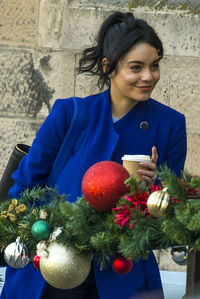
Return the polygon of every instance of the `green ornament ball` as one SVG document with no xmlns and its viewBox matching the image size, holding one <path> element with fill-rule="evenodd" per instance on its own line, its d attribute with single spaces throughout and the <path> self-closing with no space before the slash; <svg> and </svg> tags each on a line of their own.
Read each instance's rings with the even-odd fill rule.
<svg viewBox="0 0 200 299">
<path fill-rule="evenodd" d="M 40 241 L 43 240 L 48 239 L 51 232 L 51 227 L 47 221 L 43 220 L 39 220 L 33 224 L 31 230 L 31 232 L 33 236 L 35 239 Z"/>
</svg>

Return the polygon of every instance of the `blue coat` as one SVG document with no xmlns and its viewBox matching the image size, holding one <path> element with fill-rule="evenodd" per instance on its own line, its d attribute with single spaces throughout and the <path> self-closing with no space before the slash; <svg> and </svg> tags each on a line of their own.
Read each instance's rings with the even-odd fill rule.
<svg viewBox="0 0 200 299">
<path fill-rule="evenodd" d="M 79 100 L 85 102 L 87 115 L 84 127 L 80 134 L 71 156 L 57 180 L 56 185 L 61 193 L 69 194 L 68 200 L 72 202 L 81 194 L 81 182 L 84 174 L 89 167 L 97 162 L 105 160 L 113 160 L 119 162 L 123 154 L 146 154 L 151 155 L 151 148 L 156 145 L 158 153 L 158 165 L 166 161 L 169 167 L 178 175 L 183 168 L 186 155 L 186 138 L 185 119 L 182 114 L 152 99 L 144 102 L 140 102 L 134 107 L 121 119 L 114 124 L 112 123 L 110 92 L 108 90 L 100 94 L 89 96 Z M 10 198 L 18 197 L 21 190 L 45 184 L 54 160 L 69 126 L 73 113 L 73 101 L 70 99 L 56 100 L 51 112 L 38 132 L 29 153 L 22 161 L 18 169 L 13 175 L 15 183 L 10 190 Z M 106 270 L 100 271 L 98 265 L 94 266 L 95 275 L 98 291 L 101 299 L 127 299 L 140 291 L 161 289 L 161 283 L 158 268 L 154 257 L 151 253 L 148 260 L 141 260 L 134 264 L 131 272 L 125 275 L 118 275 L 113 271 L 111 266 Z M 6 273 L 6 281 L 1 298 L 14 299 L 21 299 L 25 298 L 34 299 L 40 298 L 45 282 L 39 271 L 35 271 L 30 263 L 26 268 L 16 270 L 8 267 Z M 147 130 L 141 130 L 140 125 L 145 120 L 149 125 Z"/>
</svg>

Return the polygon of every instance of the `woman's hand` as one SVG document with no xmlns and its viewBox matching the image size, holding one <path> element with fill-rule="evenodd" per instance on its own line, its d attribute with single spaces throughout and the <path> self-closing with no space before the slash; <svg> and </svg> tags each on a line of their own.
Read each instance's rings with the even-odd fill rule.
<svg viewBox="0 0 200 299">
<path fill-rule="evenodd" d="M 141 169 L 138 170 L 138 171 L 142 177 L 142 178 L 146 183 L 147 181 L 148 186 L 152 186 L 150 185 L 154 184 L 156 177 L 157 165 L 156 165 L 158 158 L 157 150 L 155 146 L 153 146 L 152 149 L 152 154 L 151 158 L 152 162 L 142 163 L 144 162 L 139 163 L 142 167 L 146 168 L 145 170 Z"/>
</svg>

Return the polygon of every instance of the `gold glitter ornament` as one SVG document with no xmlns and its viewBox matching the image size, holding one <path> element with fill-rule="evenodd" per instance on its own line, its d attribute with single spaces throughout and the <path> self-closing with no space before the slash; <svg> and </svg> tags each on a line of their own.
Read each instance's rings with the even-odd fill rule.
<svg viewBox="0 0 200 299">
<path fill-rule="evenodd" d="M 150 214 L 155 217 L 165 217 L 169 212 L 171 208 L 170 197 L 169 193 L 165 191 L 167 189 L 162 189 L 164 190 L 159 190 L 152 192 L 148 198 L 147 203 L 147 207 Z"/>
<path fill-rule="evenodd" d="M 51 242 L 47 249 L 48 256 L 41 255 L 40 262 L 40 270 L 45 280 L 51 285 L 56 288 L 63 289 L 70 289 L 75 287 L 81 284 L 87 277 L 90 271 L 91 265 L 91 261 L 87 256 L 83 254 L 79 254 L 75 248 L 69 246 L 65 246 L 56 242 Z"/>
</svg>

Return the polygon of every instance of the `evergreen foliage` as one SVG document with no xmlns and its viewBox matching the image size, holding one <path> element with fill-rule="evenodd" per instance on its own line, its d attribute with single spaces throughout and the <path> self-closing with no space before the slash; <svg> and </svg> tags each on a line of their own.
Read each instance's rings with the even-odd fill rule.
<svg viewBox="0 0 200 299">
<path fill-rule="evenodd" d="M 78 199 L 73 203 L 69 203 L 66 196 L 59 194 L 55 189 L 37 187 L 30 190 L 26 190 L 22 193 L 19 201 L 8 201 L 0 204 L 0 248 L 2 252 L 10 243 L 14 242 L 20 236 L 20 241 L 25 244 L 29 253 L 36 252 L 36 247 L 39 241 L 35 240 L 31 233 L 31 228 L 34 223 L 41 218 L 41 213 L 46 212 L 46 221 L 50 224 L 53 233 L 57 228 L 62 228 L 62 233 L 57 237 L 56 241 L 66 245 L 72 245 L 80 252 L 87 254 L 91 259 L 96 257 L 103 268 L 106 264 L 106 260 L 119 253 L 126 257 L 137 261 L 140 257 L 147 258 L 149 253 L 153 249 L 166 249 L 174 245 L 187 245 L 191 248 L 200 250 L 200 178 L 191 176 L 188 172 L 184 172 L 182 178 L 179 178 L 164 165 L 158 173 L 159 178 L 162 183 L 162 188 L 167 188 L 167 191 L 170 195 L 172 207 L 171 212 L 164 217 L 156 218 L 150 215 L 147 210 L 142 209 L 140 204 L 134 205 L 132 201 L 127 200 L 127 196 L 129 197 L 146 200 L 144 194 L 148 197 L 151 191 L 139 182 L 138 184 L 132 176 L 125 182 L 132 188 L 129 194 L 121 198 L 117 205 L 118 210 L 114 210 L 109 213 L 105 213 L 99 212 L 90 207 L 83 197 Z M 121 206 L 127 213 L 128 221 L 121 225 L 116 221 L 116 213 L 120 213 Z M 52 239 L 46 240 L 47 245 Z"/>
</svg>

